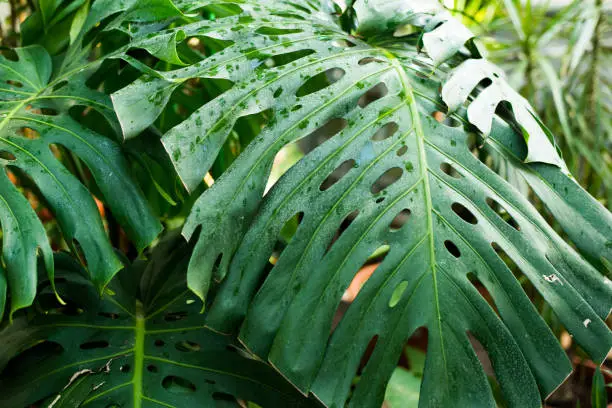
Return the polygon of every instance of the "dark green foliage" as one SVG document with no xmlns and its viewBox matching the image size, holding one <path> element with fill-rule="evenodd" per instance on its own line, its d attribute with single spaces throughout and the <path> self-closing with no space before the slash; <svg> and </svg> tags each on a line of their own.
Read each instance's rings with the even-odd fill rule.
<svg viewBox="0 0 612 408">
<path fill-rule="evenodd" d="M 122 1 L 95 1 L 77 37 L 57 56 L 59 71 L 52 69 L 49 53 L 39 46 L 17 49 L 21 61 L 4 63 L 37 77 L 31 85 L 34 96 L 4 98 L 6 132 L 24 127 L 21 121 L 54 108 L 60 115 L 48 118 L 37 143 L 63 143 L 86 163 L 112 211 L 141 250 L 160 230 L 128 175 L 104 179 L 104 166 L 90 158 L 74 139 L 56 136 L 56 123 L 82 138 L 91 137 L 119 156 L 109 162 L 125 166 L 117 144 L 122 142 L 138 169 L 138 179 L 151 177 L 154 189 L 146 192 L 160 218 L 173 212 L 194 247 L 192 254 L 170 251 L 161 264 L 183 272 L 182 262 L 189 263 L 186 280 L 163 277 L 180 296 L 163 311 L 176 322 L 161 322 L 172 341 L 191 341 L 181 325 L 188 322 L 210 344 L 225 344 L 226 338 L 207 329 L 234 336 L 257 358 L 268 362 L 288 380 L 278 385 L 315 396 L 328 407 L 379 407 L 405 341 L 420 327 L 427 327 L 429 343 L 420 394 L 420 406 L 495 406 L 494 393 L 470 342 L 470 335 L 481 343 L 490 358 L 501 394 L 509 406 L 536 407 L 572 371 L 569 359 L 519 283 L 528 279 L 580 346 L 597 362 L 603 361 L 612 345 L 612 334 L 604 321 L 612 304 L 612 283 L 604 274 L 612 259 L 612 215 L 573 180 L 551 135 L 528 102 L 511 88 L 501 70 L 483 58 L 473 41 L 473 35 L 435 1 L 357 0 L 343 17 L 328 2 L 168 0 Z M 89 295 L 83 309 L 99 311 L 115 298 L 136 330 L 112 332 L 129 350 L 117 350 L 118 363 L 143 368 L 143 358 L 161 362 L 142 323 L 168 288 L 147 289 L 160 269 L 153 261 L 140 282 L 138 263 L 109 286 L 115 296 L 96 301 Z M 113 142 L 76 122 L 65 125 L 65 105 L 48 105 L 44 96 L 57 92 L 74 100 L 84 92 L 99 97 Z M 88 231 L 110 266 L 98 267 L 87 239 L 77 237 L 99 291 L 121 266 L 94 221 Z M 383 260 L 336 326 L 333 321 L 345 290 L 372 254 Z M 32 224 L 35 232 L 15 241 L 29 250 L 27 260 L 33 265 L 36 244 L 41 246 L 51 272 L 50 253 L 39 224 L 28 210 L 17 219 Z M 307 153 L 273 184 L 269 177 L 284 148 L 308 142 Z M 33 177 L 58 217 L 67 240 L 72 241 L 70 207 L 46 191 L 52 184 Z M 67 388 L 77 394 L 104 375 L 106 361 L 91 366 Z M 233 394 L 251 400 L 253 371 L 229 361 L 229 369 L 247 369 L 241 381 L 230 381 Z M 18 150 L 6 148 L 8 163 L 33 172 Z M 537 197 L 561 228 L 555 231 L 529 199 Z M 131 386 L 116 393 L 127 406 L 140 407 Z M 82 280 L 67 279 L 66 299 L 81 287 L 93 288 Z M 65 372 L 61 380 L 45 381 L 45 397 L 67 383 Z M 91 331 L 65 328 L 52 333 L 81 339 Z M 156 400 L 166 387 L 157 380 L 143 395 Z M 190 389 L 193 382 L 187 374 L 174 382 L 172 386 Z M 184 364 L 208 365 L 172 350 Z M 90 63 L 82 64 L 90 46 L 99 43 Z M 164 403 L 187 406 L 196 399 L 176 399 Z M 364 363 L 363 352 L 373 343 L 373 355 Z M 13 290 L 11 265 L 7 262 L 9 290 Z M 206 390 L 196 400 L 205 405 L 210 393 Z M 410 35 L 393 36 L 408 24 Z M 267 366 L 257 363 L 273 380 L 278 381 Z M 123 385 L 119 372 L 110 387 Z M 20 308 L 33 299 L 31 287 Z M 98 77 L 97 91 L 85 86 Z M 530 198 L 517 189 L 519 184 L 530 190 Z M 22 199 L 11 185 L 11 200 Z M 42 112 L 22 112 L 30 104 Z M 12 135 L 0 140 L 26 142 Z M 86 317 L 60 315 L 61 321 Z M 490 293 L 490 304 L 477 287 Z M 66 88 L 53 88 L 65 78 Z M 31 276 L 18 282 L 33 285 Z M 18 379 L 14 386 L 29 392 Z M 143 382 L 135 373 L 131 384 Z M 28 327 L 40 327 L 36 318 Z"/>
</svg>

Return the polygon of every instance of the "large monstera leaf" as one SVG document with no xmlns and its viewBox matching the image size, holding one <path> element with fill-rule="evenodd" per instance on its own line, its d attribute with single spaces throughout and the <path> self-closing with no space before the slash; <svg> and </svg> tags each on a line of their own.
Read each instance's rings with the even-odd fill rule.
<svg viewBox="0 0 612 408">
<path fill-rule="evenodd" d="M 208 301 L 206 324 L 221 332 L 238 332 L 241 342 L 258 357 L 269 361 L 303 393 L 311 392 L 328 406 L 380 406 L 387 382 L 406 339 L 420 326 L 429 329 L 428 351 L 420 402 L 421 406 L 495 406 L 488 380 L 471 346 L 468 332 L 486 348 L 505 398 L 510 406 L 537 406 L 572 370 L 566 355 L 520 285 L 517 273 L 525 275 L 577 341 L 595 361 L 603 361 L 612 344 L 612 336 L 604 321 L 612 304 L 612 283 L 601 273 L 612 258 L 612 216 L 568 176 L 550 135 L 526 102 L 507 85 L 501 72 L 481 57 L 471 43 L 471 36 L 435 3 L 412 1 L 357 1 L 352 13 L 363 28 L 357 38 L 343 32 L 329 9 L 314 2 L 266 1 L 177 1 L 177 7 L 196 21 L 144 36 L 132 35 L 131 47 L 145 49 L 173 66 L 160 71 L 125 56 L 126 61 L 143 70 L 143 77 L 111 95 L 125 136 L 131 138 L 152 124 L 163 111 L 171 94 L 186 81 L 199 78 L 223 81 L 232 86 L 165 134 L 162 140 L 186 187 L 193 192 L 205 176 L 238 120 L 260 114 L 267 118 L 259 134 L 233 164 L 198 200 L 182 232 L 188 239 L 199 233 L 187 280 L 196 295 Z M 526 198 L 472 153 L 482 149 L 501 159 L 524 180 L 564 230 L 578 252 L 554 230 Z M 369 255 L 383 248 L 389 251 L 336 327 L 333 319 L 344 292 Z M 305 138 L 320 143 L 266 191 L 275 157 L 283 147 Z M 226 47 L 191 64 L 181 57 L 177 43 L 191 37 Z M 365 349 L 376 340 L 374 350 L 356 385 L 353 381 Z M 394 37 L 393 29 L 411 24 L 416 35 Z M 486 302 L 475 286 L 479 281 L 491 295 L 493 305 Z M 214 280 L 222 282 L 214 301 L 206 297 Z M 288 241 L 286 232 L 292 224 L 300 225 Z M 371 23 L 390 12 L 389 21 Z"/>
<path fill-rule="evenodd" d="M 68 305 L 60 307 L 48 285 L 37 299 L 37 310 L 16 319 L 13 324 L 0 333 L 3 345 L 0 355 L 0 366 L 4 369 L 0 378 L 4 406 L 22 407 L 44 401 L 40 406 L 89 407 L 160 407 L 239 406 L 239 401 L 252 401 L 260 406 L 313 407 L 321 405 L 312 400 L 308 400 L 270 366 L 254 358 L 238 346 L 232 337 L 216 333 L 202 325 L 201 304 L 187 288 L 185 279 L 189 250 L 182 240 L 171 239 L 156 247 L 150 259 L 138 261 L 118 274 L 101 298 L 80 267 L 66 257 L 58 257 L 57 288 Z"/>
<path fill-rule="evenodd" d="M 52 254 L 43 226 L 27 201 L 8 178 L 7 169 L 17 169 L 34 183 L 56 218 L 66 241 L 75 251 L 80 250 L 91 274 L 91 278 L 99 288 L 103 287 L 122 266 L 109 242 L 92 193 L 58 160 L 57 153 L 62 148 L 68 156 L 72 154 L 87 167 L 102 198 L 140 251 L 160 232 L 161 226 L 152 213 L 137 185 L 132 181 L 125 158 L 117 143 L 78 122 L 74 117 L 85 108 L 99 112 L 99 121 L 107 121 L 110 129 L 119 129 L 109 96 L 88 87 L 87 82 L 101 63 L 89 63 L 86 59 L 75 57 L 68 63 L 54 67 L 52 58 L 43 47 L 35 45 L 14 50 L 14 58 L 0 56 L 0 164 L 0 220 L 2 224 L 2 256 L 6 269 L 6 279 L 11 297 L 11 313 L 32 303 L 36 286 L 36 258 L 38 252 L 42 253 L 50 278 L 53 274 Z M 0 311 L 4 310 L 5 296 L 0 296 Z"/>
</svg>

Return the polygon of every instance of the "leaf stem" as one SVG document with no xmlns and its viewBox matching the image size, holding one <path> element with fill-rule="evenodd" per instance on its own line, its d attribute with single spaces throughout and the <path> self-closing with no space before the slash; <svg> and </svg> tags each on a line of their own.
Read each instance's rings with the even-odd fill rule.
<svg viewBox="0 0 612 408">
<path fill-rule="evenodd" d="M 142 304 L 140 301 L 136 301 L 135 335 L 134 354 L 134 373 L 132 381 L 133 385 L 133 408 L 142 408 L 142 389 L 143 377 L 144 355 L 145 329 L 145 322 L 144 309 Z"/>
</svg>

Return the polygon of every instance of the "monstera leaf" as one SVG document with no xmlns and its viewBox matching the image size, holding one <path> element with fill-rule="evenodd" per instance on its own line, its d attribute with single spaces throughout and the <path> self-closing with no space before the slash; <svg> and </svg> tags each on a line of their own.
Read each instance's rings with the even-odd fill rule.
<svg viewBox="0 0 612 408">
<path fill-rule="evenodd" d="M 12 311 L 30 305 L 35 295 L 36 281 L 36 254 L 42 252 L 50 277 L 54 274 L 51 251 L 42 225 L 26 200 L 8 178 L 6 169 L 15 168 L 34 182 L 48 206 L 54 213 L 67 244 L 81 252 L 95 283 L 101 289 L 122 266 L 108 241 L 96 204 L 90 192 L 58 159 L 58 152 L 73 155 L 87 167 L 100 195 L 140 251 L 153 240 L 161 229 L 161 225 L 153 215 L 137 185 L 132 181 L 125 158 L 118 143 L 75 120 L 84 109 L 98 111 L 98 121 L 108 123 L 109 129 L 119 129 L 109 96 L 89 87 L 88 82 L 102 61 L 90 63 L 84 56 L 89 48 L 73 47 L 68 53 L 72 56 L 64 63 L 54 65 L 52 58 L 44 48 L 34 45 L 14 50 L 13 58 L 0 56 L 0 164 L 0 218 L 3 236 L 3 260 L 5 264 Z M 3 295 L 0 299 L 0 311 L 6 300 Z"/>
<path fill-rule="evenodd" d="M 4 406 L 21 407 L 44 401 L 40 406 L 67 407 L 161 407 L 239 406 L 237 400 L 248 401 L 265 406 L 315 407 L 320 405 L 304 397 L 267 364 L 255 359 L 239 347 L 232 338 L 213 332 L 202 325 L 201 304 L 186 288 L 185 275 L 189 252 L 187 245 L 171 239 L 156 247 L 150 259 L 139 261 L 124 270 L 110 283 L 102 299 L 80 267 L 65 257 L 58 258 L 57 286 L 68 305 L 59 306 L 48 286 L 39 296 L 40 304 L 33 316 L 16 318 L 14 324 L 0 333 L 4 345 L 0 354 L 0 366 L 4 368 L 0 381 Z"/>
<path fill-rule="evenodd" d="M 206 324 L 219 332 L 238 332 L 240 341 L 254 354 L 272 364 L 303 393 L 311 393 L 328 406 L 379 406 L 405 340 L 420 326 L 428 329 L 428 352 L 420 394 L 422 406 L 495 406 L 489 383 L 469 340 L 477 339 L 487 351 L 505 400 L 511 406 L 537 406 L 572 370 L 565 353 L 521 287 L 518 279 L 524 274 L 580 345 L 595 361 L 603 361 L 612 344 L 612 336 L 604 321 L 612 304 L 612 285 L 601 273 L 612 258 L 612 216 L 576 184 L 566 171 L 550 134 L 527 103 L 509 87 L 500 71 L 481 57 L 467 32 L 435 2 L 358 0 L 347 15 L 356 17 L 356 37 L 342 31 L 336 9 L 322 1 L 177 1 L 158 25 L 151 25 L 150 14 L 140 2 L 95 2 L 91 11 L 108 18 L 100 29 L 130 37 L 128 44 L 106 56 L 121 59 L 142 72 L 141 77 L 111 95 L 125 139 L 135 137 L 158 121 L 172 95 L 189 81 L 210 80 L 227 88 L 167 132 L 161 139 L 187 189 L 195 192 L 241 118 L 261 118 L 260 132 L 227 171 L 198 199 L 182 233 L 197 240 L 187 275 L 188 287 L 207 303 Z M 564 230 L 565 241 L 526 198 L 473 154 L 485 149 L 500 158 L 526 183 Z M 336 326 L 333 317 L 354 275 L 373 253 L 387 255 Z M 277 155 L 298 141 L 316 145 L 267 191 L 268 178 Z M 192 40 L 215 45 L 193 57 Z M 133 56 L 142 50 L 163 63 L 144 63 Z M 411 25 L 413 34 L 399 38 L 395 28 Z M 489 291 L 492 304 L 482 297 L 476 285 Z M 215 281 L 221 282 L 214 298 L 207 294 Z M 373 347 L 372 355 L 362 368 L 364 350 Z M 90 16 L 83 32 L 95 27 Z"/>
</svg>

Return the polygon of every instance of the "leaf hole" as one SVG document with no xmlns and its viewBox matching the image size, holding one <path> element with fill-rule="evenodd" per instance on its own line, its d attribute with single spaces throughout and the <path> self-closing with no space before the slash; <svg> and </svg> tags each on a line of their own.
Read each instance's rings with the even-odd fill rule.
<svg viewBox="0 0 612 408">
<path fill-rule="evenodd" d="M 286 145 L 277 153 L 274 159 L 272 168 L 265 189 L 266 194 L 278 180 L 296 163 L 307 154 L 340 132 L 347 126 L 348 122 L 343 118 L 335 118 L 328 121 L 323 125 L 304 137 Z"/>
<path fill-rule="evenodd" d="M 441 162 L 440 167 L 441 171 L 450 176 L 457 179 L 461 179 L 463 177 L 462 174 L 457 171 L 454 166 L 446 162 Z"/>
<path fill-rule="evenodd" d="M 414 69 L 414 75 L 415 75 L 420 78 L 425 79 L 431 79 L 431 76 L 435 69 L 435 68 L 422 61 L 415 59 L 411 61 L 414 66 L 416 66 L 416 69 Z"/>
<path fill-rule="evenodd" d="M 493 82 L 490 78 L 484 78 L 476 85 L 475 89 L 481 91 L 486 88 L 490 86 Z"/>
<path fill-rule="evenodd" d="M 51 108 L 45 108 L 36 109 L 32 109 L 32 113 L 41 115 L 50 116 L 55 116 L 59 115 L 59 111 L 55 109 Z"/>
<path fill-rule="evenodd" d="M 474 225 L 478 223 L 478 220 L 470 210 L 460 203 L 456 202 L 454 202 L 451 207 L 454 212 L 463 220 L 469 223 Z"/>
<path fill-rule="evenodd" d="M 399 125 L 395 122 L 389 122 L 376 131 L 374 135 L 372 136 L 371 140 L 376 141 L 381 141 L 386 139 L 390 137 L 396 133 L 399 129 Z"/>
<path fill-rule="evenodd" d="M 256 66 L 259 68 L 275 68 L 280 67 L 298 60 L 316 52 L 312 49 L 303 49 L 291 52 L 273 55 L 257 55 L 253 57 L 258 59 L 260 63 Z"/>
<path fill-rule="evenodd" d="M 346 73 L 342 68 L 331 68 L 313 76 L 303 83 L 296 92 L 296 97 L 303 97 L 321 90 L 328 87 L 342 79 Z"/>
<path fill-rule="evenodd" d="M 159 371 L 157 366 L 152 364 L 149 364 L 147 367 L 147 371 L 151 373 L 157 373 Z"/>
<path fill-rule="evenodd" d="M 410 209 L 406 208 L 404 208 L 395 216 L 391 222 L 389 227 L 391 231 L 397 231 L 401 229 L 408 221 L 410 217 L 411 213 Z"/>
<path fill-rule="evenodd" d="M 270 258 L 270 262 L 274 265 L 280 257 L 285 248 L 289 245 L 293 238 L 297 233 L 299 226 L 302 221 L 304 216 L 304 212 L 300 211 L 295 214 L 287 219 L 280 230 L 274 248 L 274 252 Z"/>
<path fill-rule="evenodd" d="M 372 63 L 383 63 L 384 61 L 380 59 L 373 57 L 364 57 L 358 61 L 358 65 L 366 65 Z"/>
<path fill-rule="evenodd" d="M 19 82 L 20 81 L 7 80 L 6 83 L 12 86 L 17 88 L 21 88 L 23 87 L 23 83 Z"/>
<path fill-rule="evenodd" d="M 125 364 L 120 366 L 120 371 L 123 373 L 129 373 L 131 370 L 131 368 L 129 364 Z"/>
<path fill-rule="evenodd" d="M 488 206 L 503 220 L 508 224 L 518 231 L 520 231 L 520 227 L 518 223 L 500 203 L 492 198 L 488 197 L 486 200 Z"/>
<path fill-rule="evenodd" d="M 308 135 L 302 138 L 298 141 L 300 148 L 304 154 L 308 154 L 313 150 L 339 133 L 348 126 L 348 121 L 343 118 L 333 118 L 317 129 Z"/>
<path fill-rule="evenodd" d="M 113 320 L 116 320 L 120 318 L 120 315 L 116 313 L 104 312 L 98 312 L 98 316 L 106 318 Z"/>
<path fill-rule="evenodd" d="M 37 131 L 31 128 L 27 127 L 23 127 L 19 129 L 18 129 L 16 133 L 21 136 L 28 139 L 33 140 L 39 139 L 41 134 Z"/>
<path fill-rule="evenodd" d="M 375 200 L 375 203 L 378 204 L 382 203 L 385 199 L 384 195 L 383 197 L 380 197 Z"/>
<path fill-rule="evenodd" d="M 83 343 L 79 346 L 81 350 L 85 350 L 102 349 L 109 347 L 109 342 L 104 340 L 95 340 L 97 341 L 92 341 L 84 343 Z"/>
<path fill-rule="evenodd" d="M 186 311 L 180 311 L 178 312 L 169 312 L 165 314 L 164 319 L 165 321 L 169 322 L 173 322 L 183 320 L 187 318 L 188 314 Z M 216 259 L 220 262 L 219 257 L 220 259 L 221 255 Z"/>
<path fill-rule="evenodd" d="M 257 34 L 268 36 L 288 35 L 291 34 L 300 33 L 304 31 L 302 29 L 292 28 L 287 28 L 265 27 L 261 27 L 254 31 Z"/>
<path fill-rule="evenodd" d="M 201 347 L 198 343 L 192 342 L 193 341 L 183 340 L 185 341 L 176 342 L 175 347 L 178 351 L 185 352 L 195 352 L 200 351 Z"/>
<path fill-rule="evenodd" d="M 193 78 L 175 89 L 169 99 L 175 103 L 169 103 L 165 110 L 166 114 L 161 115 L 156 122 L 161 132 L 166 132 L 171 128 L 177 125 L 189 117 L 193 115 L 194 122 L 195 126 L 200 127 L 203 119 L 198 120 L 199 114 L 195 112 L 204 105 L 230 89 L 234 86 L 234 82 L 230 80 L 222 78 Z M 163 121 L 160 120 L 163 116 Z"/>
<path fill-rule="evenodd" d="M 396 151 L 396 155 L 399 157 L 403 156 L 408 150 L 408 149 L 407 145 L 405 145 L 401 147 Z"/>
<path fill-rule="evenodd" d="M 52 91 L 55 92 L 60 89 L 64 87 L 68 84 L 68 81 L 66 80 L 62 80 L 64 81 L 61 81 L 55 85 L 53 86 Z"/>
<path fill-rule="evenodd" d="M 449 240 L 447 240 L 443 242 L 448 252 L 456 258 L 459 258 L 461 255 L 460 251 L 456 245 L 451 241 Z"/>
<path fill-rule="evenodd" d="M 195 392 L 196 388 L 195 384 L 188 380 L 182 377 L 174 376 L 166 376 L 162 381 L 162 385 L 164 389 L 171 393 L 176 394 L 189 394 Z"/>
<path fill-rule="evenodd" d="M 332 47 L 333 46 L 339 48 L 343 48 L 343 49 L 355 47 L 357 45 L 356 44 L 348 40 L 344 39 L 336 39 L 331 42 Z"/>
<path fill-rule="evenodd" d="M 347 215 L 345 217 L 341 222 L 335 234 L 327 248 L 324 254 L 327 254 L 333 245 L 340 237 L 352 224 L 358 216 L 360 212 L 358 209 L 352 211 Z"/>
<path fill-rule="evenodd" d="M 16 156 L 8 151 L 0 150 L 0 159 L 10 161 L 14 161 L 16 160 Z"/>
<path fill-rule="evenodd" d="M 326 191 L 341 180 L 349 171 L 355 167 L 356 161 L 352 159 L 349 159 L 340 164 L 337 168 L 333 170 L 321 184 L 319 188 L 320 191 Z"/>
<path fill-rule="evenodd" d="M 221 392 L 214 392 L 212 395 L 213 400 L 218 401 L 224 401 L 230 403 L 232 403 L 232 406 L 236 404 L 237 400 L 235 397 L 230 394 L 225 393 Z"/>
<path fill-rule="evenodd" d="M 418 350 L 419 352 L 426 353 L 428 348 L 428 327 L 422 326 L 415 330 L 407 340 L 408 349 Z M 411 357 L 409 361 L 409 366 L 411 370 L 417 370 L 417 363 L 416 359 Z M 422 375 L 422 371 L 420 374 Z"/>
<path fill-rule="evenodd" d="M 166 344 L 165 343 L 163 340 L 159 339 L 158 339 L 154 341 L 154 345 L 157 347 L 162 347 Z"/>
<path fill-rule="evenodd" d="M 357 272 L 342 296 L 342 300 L 345 302 L 353 302 L 369 279 L 387 257 L 390 249 L 389 245 L 383 244 L 374 250 L 371 254 L 365 261 L 362 266 Z"/>
<path fill-rule="evenodd" d="M 365 369 L 373 354 L 377 344 L 379 338 L 379 334 L 375 334 L 370 340 L 366 346 L 361 358 L 357 371 L 357 375 L 361 375 Z"/>
<path fill-rule="evenodd" d="M 466 331 L 466 335 L 485 373 L 489 379 L 489 381 L 497 382 L 495 374 L 491 360 L 486 349 L 476 337 L 470 331 Z M 495 385 L 499 388 L 499 383 Z"/>
<path fill-rule="evenodd" d="M 450 115 L 448 115 L 440 111 L 436 111 L 432 113 L 432 115 L 436 121 L 446 126 L 451 127 L 459 127 L 461 126 L 461 122 Z"/>
<path fill-rule="evenodd" d="M 358 102 L 358 106 L 362 108 L 366 107 L 370 104 L 382 98 L 388 94 L 388 88 L 384 82 L 380 82 L 371 88 L 367 91 L 359 98 Z"/>
<path fill-rule="evenodd" d="M 495 311 L 498 315 L 498 311 L 493 298 L 491 294 L 483 283 L 478 279 L 477 275 L 473 272 L 469 272 L 466 276 L 469 281 L 479 293 Z"/>
<path fill-rule="evenodd" d="M 400 179 L 403 173 L 402 168 L 398 167 L 394 167 L 387 170 L 372 184 L 371 189 L 371 194 L 377 194 L 390 186 L 396 182 Z"/>
</svg>

